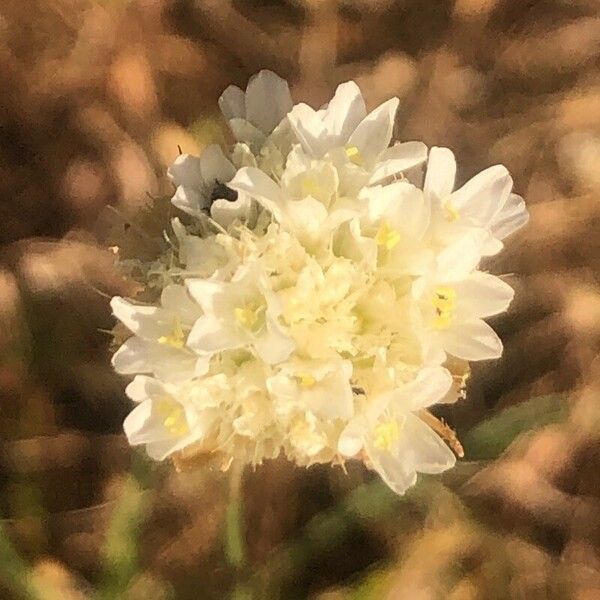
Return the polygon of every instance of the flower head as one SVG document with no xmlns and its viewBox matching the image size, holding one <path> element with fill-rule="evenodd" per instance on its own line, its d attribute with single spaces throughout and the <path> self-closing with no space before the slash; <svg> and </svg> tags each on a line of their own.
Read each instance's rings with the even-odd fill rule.
<svg viewBox="0 0 600 600">
<path fill-rule="evenodd" d="M 399 494 L 414 484 L 418 473 L 439 473 L 455 464 L 456 438 L 428 410 L 432 404 L 454 402 L 461 396 L 469 361 L 497 358 L 502 352 L 501 341 L 484 319 L 507 309 L 514 292 L 502 279 L 479 270 L 481 258 L 499 252 L 507 236 L 527 222 L 523 200 L 512 192 L 512 180 L 504 166 L 492 166 L 455 190 L 456 163 L 450 149 L 428 148 L 420 142 L 391 143 L 398 99 L 391 99 L 369 113 L 357 84 L 342 83 L 324 109 L 293 103 L 287 83 L 267 70 L 252 78 L 245 91 L 231 85 L 218 102 L 236 141 L 231 148 L 207 147 L 200 157 L 181 155 L 168 172 L 176 188 L 172 202 L 188 216 L 173 219 L 169 260 L 163 260 L 163 288 L 159 298 L 148 285 L 143 302 L 113 298 L 113 313 L 132 333 L 112 359 L 117 372 L 136 376 L 126 392 L 138 404 L 124 422 L 130 444 L 143 444 L 154 459 L 210 453 L 220 457 L 225 467 L 234 459 L 254 465 L 283 454 L 299 465 L 360 459 Z M 426 167 L 423 186 L 415 174 Z"/>
</svg>

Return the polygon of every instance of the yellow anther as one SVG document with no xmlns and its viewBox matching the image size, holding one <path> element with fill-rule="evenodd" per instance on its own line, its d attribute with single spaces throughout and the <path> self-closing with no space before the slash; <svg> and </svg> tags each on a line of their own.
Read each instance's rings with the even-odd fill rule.
<svg viewBox="0 0 600 600">
<path fill-rule="evenodd" d="M 433 322 L 433 327 L 438 330 L 442 330 L 447 329 L 451 326 L 454 317 L 451 313 L 443 312 L 437 312 Z"/>
<path fill-rule="evenodd" d="M 456 305 L 456 292 L 453 288 L 446 286 L 439 286 L 434 291 L 432 301 L 436 314 L 433 323 L 434 328 L 441 330 L 446 329 L 451 325 L 454 317 L 454 312 Z"/>
<path fill-rule="evenodd" d="M 250 309 L 246 307 L 236 307 L 234 310 L 234 314 L 237 322 L 244 327 L 250 329 L 255 325 L 258 318 L 255 312 Z"/>
<path fill-rule="evenodd" d="M 317 198 L 319 194 L 320 188 L 318 183 L 315 178 L 311 176 L 308 176 L 303 179 L 302 184 L 302 191 L 304 196 L 311 196 Z"/>
<path fill-rule="evenodd" d="M 394 445 L 400 438 L 400 428 L 397 421 L 391 419 L 377 425 L 374 430 L 374 444 L 376 448 L 390 452 Z"/>
<path fill-rule="evenodd" d="M 350 161 L 359 166 L 363 165 L 363 159 L 360 151 L 357 146 L 348 146 L 345 150 L 346 154 Z"/>
<path fill-rule="evenodd" d="M 234 308 L 234 316 L 238 324 L 245 329 L 252 332 L 258 331 L 264 325 L 264 315 L 266 307 L 264 305 L 256 303 L 247 303 L 246 305 Z"/>
<path fill-rule="evenodd" d="M 181 322 L 178 318 L 174 318 L 173 324 L 171 332 L 167 335 L 159 337 L 158 339 L 158 343 L 180 349 L 185 346 L 186 336 L 183 329 Z"/>
<path fill-rule="evenodd" d="M 444 311 L 450 311 L 454 309 L 456 305 L 456 293 L 455 289 L 449 286 L 438 286 L 434 291 L 433 299 L 432 301 L 435 308 Z"/>
<path fill-rule="evenodd" d="M 157 402 L 156 406 L 156 410 L 160 417 L 162 417 L 164 427 L 174 436 L 181 437 L 189 433 L 189 427 L 186 420 L 184 411 L 182 406 L 176 402 L 171 398 L 167 397 Z"/>
<path fill-rule="evenodd" d="M 311 375 L 307 373 L 301 373 L 297 375 L 297 377 L 301 386 L 305 388 L 309 388 L 313 387 L 316 383 L 316 379 Z"/>
<path fill-rule="evenodd" d="M 375 236 L 375 241 L 378 246 L 384 246 L 387 250 L 391 250 L 401 241 L 401 237 L 399 232 L 391 227 L 387 221 L 386 221 L 381 224 Z"/>
<path fill-rule="evenodd" d="M 443 203 L 443 207 L 445 211 L 445 216 L 447 220 L 453 222 L 459 219 L 460 215 L 457 209 L 449 198 Z"/>
</svg>

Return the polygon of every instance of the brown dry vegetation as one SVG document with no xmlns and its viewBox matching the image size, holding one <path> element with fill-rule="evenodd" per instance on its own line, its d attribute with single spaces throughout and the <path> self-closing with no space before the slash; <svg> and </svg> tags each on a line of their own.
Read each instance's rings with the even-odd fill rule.
<svg viewBox="0 0 600 600">
<path fill-rule="evenodd" d="M 105 206 L 113 206 L 126 220 L 149 201 L 170 191 L 163 172 L 181 148 L 194 152 L 225 135 L 215 108 L 219 92 L 231 82 L 242 85 L 255 70 L 270 67 L 289 79 L 296 99 L 324 103 L 336 84 L 352 77 L 359 82 L 371 107 L 393 94 L 401 97 L 397 136 L 455 149 L 462 181 L 489 164 L 505 163 L 531 210 L 531 223 L 488 268 L 509 274 L 519 293 L 509 313 L 496 323 L 507 349 L 502 361 L 476 368 L 467 399 L 443 414 L 461 435 L 499 409 L 551 393 L 565 393 L 570 409 L 567 421 L 519 438 L 502 458 L 482 469 L 468 462 L 442 481 L 426 481 L 404 500 L 394 500 L 370 483 L 363 470 L 296 469 L 279 462 L 247 475 L 244 492 L 249 564 L 238 572 L 238 595 L 249 589 L 264 598 L 517 599 L 600 598 L 600 8 L 598 0 L 94 0 L 3 0 L 0 4 L 0 460 L 0 516 L 12 549 L 0 542 L 0 598 L 229 598 L 234 577 L 224 558 L 222 538 L 226 484 L 221 473 L 205 469 L 176 475 L 169 466 L 151 467 L 128 448 L 119 427 L 128 409 L 121 380 L 110 371 L 107 330 L 112 326 L 106 297 L 131 289 L 112 267 L 112 256 L 97 237 L 106 227 Z"/>
</svg>

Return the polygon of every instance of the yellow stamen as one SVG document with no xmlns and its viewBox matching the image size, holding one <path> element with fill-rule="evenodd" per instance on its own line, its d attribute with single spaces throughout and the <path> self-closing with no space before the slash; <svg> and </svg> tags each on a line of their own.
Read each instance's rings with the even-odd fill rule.
<svg viewBox="0 0 600 600">
<path fill-rule="evenodd" d="M 311 375 L 307 373 L 301 373 L 297 375 L 297 377 L 301 386 L 305 388 L 309 388 L 313 387 L 316 383 L 316 379 Z"/>
<path fill-rule="evenodd" d="M 176 317 L 173 321 L 173 324 L 171 333 L 165 336 L 158 337 L 158 343 L 166 345 L 180 349 L 185 346 L 186 337 L 180 320 Z"/>
<path fill-rule="evenodd" d="M 447 329 L 452 323 L 454 316 L 454 312 L 456 305 L 456 292 L 453 288 L 446 286 L 439 286 L 434 292 L 432 303 L 435 309 L 436 313 L 433 324 L 434 328 L 440 330 Z"/>
<path fill-rule="evenodd" d="M 266 308 L 263 304 L 255 303 L 248 303 L 243 306 L 234 308 L 234 316 L 239 325 L 248 331 L 255 332 L 259 330 L 264 325 L 264 315 Z"/>
<path fill-rule="evenodd" d="M 391 250 L 401 241 L 401 237 L 399 232 L 391 227 L 387 221 L 384 221 L 379 228 L 375 236 L 375 241 L 378 246 L 384 246 L 387 250 Z"/>
<path fill-rule="evenodd" d="M 445 216 L 447 220 L 453 222 L 459 219 L 460 215 L 457 209 L 449 198 L 443 203 L 443 207 L 445 211 Z"/>
<path fill-rule="evenodd" d="M 186 420 L 184 411 L 182 406 L 176 402 L 171 398 L 167 397 L 157 402 L 156 407 L 157 413 L 162 417 L 164 426 L 173 436 L 181 437 L 189 433 L 189 427 Z"/>
<path fill-rule="evenodd" d="M 400 428 L 396 420 L 391 419 L 381 423 L 376 426 L 374 432 L 375 437 L 374 442 L 375 447 L 381 450 L 391 451 L 394 445 L 398 440 L 400 436 Z"/>
<path fill-rule="evenodd" d="M 346 154 L 350 161 L 359 166 L 363 165 L 363 159 L 359 149 L 355 146 L 348 146 L 345 150 Z"/>
<path fill-rule="evenodd" d="M 311 196 L 317 198 L 319 194 L 320 189 L 318 183 L 314 177 L 308 176 L 303 179 L 302 186 L 302 191 L 305 196 Z"/>
</svg>

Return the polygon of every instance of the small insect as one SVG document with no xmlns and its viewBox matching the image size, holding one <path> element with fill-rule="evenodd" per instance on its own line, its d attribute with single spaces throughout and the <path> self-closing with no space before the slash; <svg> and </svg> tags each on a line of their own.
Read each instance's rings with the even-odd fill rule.
<svg viewBox="0 0 600 600">
<path fill-rule="evenodd" d="M 224 199 L 230 202 L 236 201 L 238 197 L 238 192 L 230 188 L 225 184 L 217 180 L 216 179 L 210 195 L 211 203 L 219 199 Z"/>
</svg>

